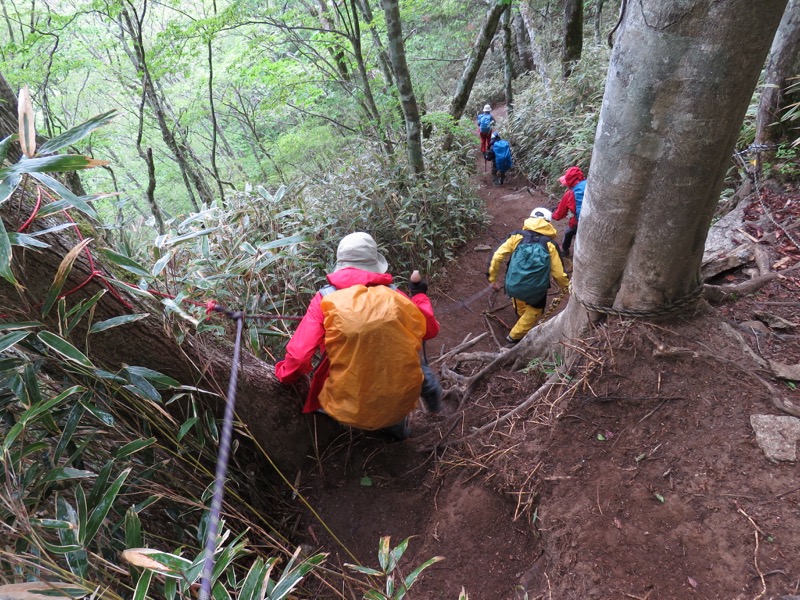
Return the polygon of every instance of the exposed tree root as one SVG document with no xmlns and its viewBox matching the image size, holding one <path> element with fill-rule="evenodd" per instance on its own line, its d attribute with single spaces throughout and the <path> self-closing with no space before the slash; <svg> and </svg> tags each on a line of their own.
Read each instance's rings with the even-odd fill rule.
<svg viewBox="0 0 800 600">
<path fill-rule="evenodd" d="M 800 269 L 800 263 L 779 272 L 771 271 L 754 278 L 750 280 L 739 284 L 733 285 L 720 286 L 708 284 L 704 285 L 704 298 L 711 302 L 718 303 L 735 300 L 745 295 L 753 293 L 766 285 L 775 279 L 783 276 L 788 273 Z"/>
<path fill-rule="evenodd" d="M 752 369 L 748 369 L 742 366 L 738 362 L 708 352 L 681 347 L 668 346 L 657 339 L 651 333 L 647 332 L 649 338 L 655 347 L 652 356 L 666 358 L 701 358 L 720 363 L 758 381 L 766 390 L 771 403 L 779 410 L 796 417 L 800 417 L 800 408 L 790 401 L 779 397 L 779 392 L 771 384 Z"/>
</svg>

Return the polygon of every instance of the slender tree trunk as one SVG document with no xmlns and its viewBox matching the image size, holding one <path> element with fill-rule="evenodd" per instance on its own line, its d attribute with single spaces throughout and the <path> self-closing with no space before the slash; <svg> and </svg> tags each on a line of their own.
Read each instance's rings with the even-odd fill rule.
<svg viewBox="0 0 800 600">
<path fill-rule="evenodd" d="M 225 194 L 222 182 L 217 165 L 217 135 L 218 129 L 217 118 L 214 99 L 213 78 L 214 76 L 212 38 L 210 36 L 207 43 L 208 77 L 208 94 L 210 115 L 212 124 L 211 131 L 212 144 L 211 147 L 211 165 L 214 178 L 217 184 L 221 202 L 224 204 L 225 198 Z M 215 6 L 215 15 L 216 13 L 216 4 Z"/>
<path fill-rule="evenodd" d="M 374 17 L 368 0 L 359 0 L 358 5 L 365 22 L 369 29 L 373 40 L 373 44 L 377 52 L 380 66 L 387 87 L 394 87 L 394 78 L 389 57 L 376 28 L 374 24 Z"/>
<path fill-rule="evenodd" d="M 532 60 L 540 76 L 545 89 L 549 94 L 550 88 L 550 79 L 547 70 L 547 63 L 545 59 L 543 51 L 537 41 L 537 32 L 527 0 L 521 0 L 519 6 L 521 16 L 528 35 Z"/>
<path fill-rule="evenodd" d="M 650 319 L 691 308 L 701 287 L 700 270 L 704 244 L 737 136 L 772 39 L 787 0 L 708 2 L 704 0 L 642 0 L 629 4 L 612 53 L 576 245 L 572 295 L 566 311 L 524 340 L 520 355 L 541 352 L 538 341 L 575 336 L 588 315 L 605 312 Z"/>
<path fill-rule="evenodd" d="M 580 60 L 582 51 L 583 39 L 583 0 L 566 0 L 564 10 L 564 44 L 562 54 L 562 73 L 564 77 L 569 77 L 574 69 L 576 63 Z"/>
<path fill-rule="evenodd" d="M 761 94 L 757 113 L 755 142 L 761 144 L 777 141 L 781 134 L 780 128 L 775 126 L 780 121 L 780 112 L 783 107 L 784 90 L 792 76 L 797 74 L 793 71 L 797 64 L 800 53 L 800 0 L 789 0 L 780 25 L 773 41 L 765 72 L 765 84 Z"/>
<path fill-rule="evenodd" d="M 530 47 L 530 41 L 521 14 L 516 14 L 512 20 L 512 28 L 515 38 L 515 44 L 519 62 L 523 72 L 529 72 L 535 70 L 536 66 L 534 63 Z"/>
<path fill-rule="evenodd" d="M 601 39 L 602 19 L 602 12 L 604 4 L 604 0 L 595 0 L 594 21 L 594 39 L 595 43 L 600 43 Z"/>
<path fill-rule="evenodd" d="M 509 113 L 513 112 L 513 98 L 512 81 L 514 77 L 513 68 L 512 41 L 512 33 L 510 24 L 511 8 L 510 3 L 503 15 L 503 22 L 504 42 L 503 46 L 504 68 L 504 86 L 505 102 Z"/>
<path fill-rule="evenodd" d="M 462 117 L 471 93 L 474 83 L 487 51 L 497 30 L 500 19 L 507 7 L 506 3 L 501 0 L 495 0 L 488 11 L 482 27 L 472 47 L 471 53 L 461 77 L 459 81 L 448 111 L 454 123 L 458 122 Z M 450 133 L 444 140 L 443 149 L 448 152 L 452 144 L 453 137 Z"/>
<path fill-rule="evenodd" d="M 129 36 L 133 46 L 133 52 L 129 53 L 129 57 L 140 76 L 146 99 L 156 118 L 163 140 L 175 158 L 180 168 L 185 181 L 191 181 L 203 203 L 210 203 L 214 197 L 202 174 L 191 163 L 193 154 L 183 142 L 179 142 L 169 125 L 164 105 L 159 95 L 154 82 L 150 75 L 146 57 L 141 28 L 137 15 L 132 16 L 127 7 L 123 6 L 120 13 L 122 20 L 120 29 L 122 37 Z M 199 210 L 199 206 L 194 198 L 190 188 L 189 196 L 195 210 Z"/>
<path fill-rule="evenodd" d="M 217 394 L 216 399 L 205 397 L 218 405 L 226 390 L 231 368 L 231 348 L 214 337 L 191 334 L 179 345 L 171 333 L 166 333 L 160 303 L 122 293 L 133 309 L 126 308 L 107 292 L 94 308 L 94 321 L 98 322 L 121 314 L 150 313 L 148 318 L 99 333 L 88 334 L 86 326 L 76 328 L 72 335 L 73 343 L 85 351 L 84 342 L 89 339 L 88 355 L 97 366 L 114 371 L 125 365 L 143 366 L 167 374 L 183 384 L 209 390 Z M 302 401 L 296 390 L 280 385 L 275 378 L 273 367 L 244 352 L 237 391 L 237 413 L 259 443 L 279 466 L 293 469 L 302 461 L 310 444 L 307 428 L 300 412 Z M 40 237 L 50 248 L 14 252 L 13 268 L 24 288 L 18 291 L 4 281 L 0 285 L 0 307 L 21 320 L 41 320 L 41 302 L 46 296 L 63 257 L 78 242 L 68 229 Z M 29 192 L 20 205 L 19 195 L 0 206 L 0 215 L 8 230 L 14 231 L 33 209 Z M 75 262 L 63 289 L 71 289 L 84 281 L 92 271 L 83 252 Z M 98 279 L 94 280 L 67 297 L 67 308 L 101 290 Z M 49 218 L 34 221 L 34 228 L 44 229 L 56 222 Z M 52 319 L 45 319 L 51 327 L 56 327 Z M 89 225 L 82 222 L 81 227 L 84 232 Z"/>
<path fill-rule="evenodd" d="M 410 72 L 407 64 L 403 39 L 398 0 L 382 0 L 382 6 L 384 11 L 387 27 L 387 35 L 389 43 L 389 53 L 397 83 L 397 87 L 405 120 L 406 129 L 407 147 L 409 162 L 415 174 L 420 175 L 424 172 L 424 165 L 421 138 L 421 121 L 416 98 L 414 94 Z"/>
<path fill-rule="evenodd" d="M 380 112 L 375 101 L 372 91 L 369 77 L 363 55 L 361 43 L 361 34 L 360 25 L 356 0 L 351 0 L 351 20 L 352 24 L 351 39 L 351 44 L 362 84 L 362 88 L 366 104 L 372 116 L 373 121 L 379 137 L 384 147 L 385 151 L 390 157 L 395 150 L 384 129 Z"/>
</svg>

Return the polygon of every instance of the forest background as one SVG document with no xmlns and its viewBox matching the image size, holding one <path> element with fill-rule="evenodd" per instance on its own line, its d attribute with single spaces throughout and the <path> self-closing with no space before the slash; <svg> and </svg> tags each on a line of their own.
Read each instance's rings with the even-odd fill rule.
<svg viewBox="0 0 800 600">
<path fill-rule="evenodd" d="M 164 329 L 180 341 L 195 333 L 225 337 L 231 329 L 203 315 L 208 297 L 253 312 L 299 314 L 331 265 L 336 242 L 349 231 L 367 229 L 386 247 L 398 274 L 417 266 L 434 275 L 484 222 L 484 208 L 468 180 L 474 169 L 474 116 L 485 103 L 506 103 L 511 113 L 502 134 L 512 140 L 520 173 L 551 191 L 563 167 L 577 163 L 588 170 L 610 52 L 607 41 L 621 3 L 603 2 L 384 2 L 379 9 L 364 0 L 269 3 L 83 2 L 2 2 L 3 40 L 0 49 L 0 90 L 4 145 L 9 163 L 17 163 L 17 107 L 35 117 L 36 136 L 22 134 L 20 149 L 60 139 L 59 150 L 86 157 L 79 176 L 53 182 L 42 169 L 4 178 L 5 224 L 2 274 L 9 286 L 23 279 L 11 255 L 42 244 L 24 234 L 27 216 L 52 217 L 67 204 L 78 220 L 49 223 L 37 237 L 67 232 L 94 238 L 109 269 L 106 287 L 162 299 Z M 148 368 L 129 366 L 112 374 L 94 365 L 90 337 L 146 319 L 147 312 L 93 319 L 98 295 L 67 303 L 67 275 L 86 245 L 75 237 L 76 249 L 38 300 L 42 320 L 32 325 L 21 308 L 10 301 L 3 307 L 4 475 L 19 488 L 4 495 L 3 521 L 14 536 L 0 556 L 6 581 L 29 578 L 32 569 L 88 589 L 109 584 L 120 571 L 119 552 L 142 545 L 141 513 L 168 497 L 167 523 L 152 519 L 164 547 L 193 546 L 190 560 L 162 553 L 154 570 L 131 568 L 131 578 L 115 581 L 114 595 L 146 594 L 152 581 L 166 597 L 196 583 L 208 501 L 207 479 L 215 459 L 218 426 L 199 389 Z M 278 490 L 279 508 L 267 511 L 239 497 L 216 580 L 239 592 L 269 578 L 276 555 L 293 555 L 285 521 L 291 505 Z M 797 114 L 792 85 L 793 63 L 777 87 L 789 89 L 761 134 L 778 142 L 764 173 L 785 178 L 797 177 L 797 151 L 790 129 Z M 245 343 L 254 356 L 271 360 L 291 328 L 279 321 L 249 326 Z M 758 140 L 759 89 L 740 133 L 741 148 Z M 258 532 L 261 558 L 237 563 L 246 553 L 243 523 Z M 319 554 L 294 571 L 291 563 L 281 571 L 287 590 L 321 560 Z M 167 456 L 187 477 L 179 484 L 158 473 Z M 732 162 L 723 201 L 732 196 L 743 175 Z M 101 430 L 113 422 L 118 437 L 93 448 Z M 243 470 L 268 460 L 253 449 L 254 458 L 233 466 Z M 120 502 L 123 493 L 139 499 L 132 509 Z M 33 178 L 44 190 L 34 209 Z M 190 536 L 176 524 L 193 521 Z M 57 162 L 52 171 L 71 171 Z M 30 462 L 43 451 L 49 458 Z"/>
</svg>

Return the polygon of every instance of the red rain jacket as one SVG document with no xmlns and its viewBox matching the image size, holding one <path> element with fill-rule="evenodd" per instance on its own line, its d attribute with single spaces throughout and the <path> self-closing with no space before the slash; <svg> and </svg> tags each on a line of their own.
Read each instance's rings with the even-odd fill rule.
<svg viewBox="0 0 800 600">
<path fill-rule="evenodd" d="M 571 215 L 568 225 L 571 228 L 576 227 L 578 223 L 576 213 L 577 209 L 575 196 L 572 189 L 576 184 L 585 179 L 583 172 L 579 167 L 573 166 L 566 171 L 563 177 L 565 184 L 568 188 L 562 197 L 556 209 L 552 215 L 552 219 L 557 221 L 562 219 L 569 214 Z"/>
</svg>

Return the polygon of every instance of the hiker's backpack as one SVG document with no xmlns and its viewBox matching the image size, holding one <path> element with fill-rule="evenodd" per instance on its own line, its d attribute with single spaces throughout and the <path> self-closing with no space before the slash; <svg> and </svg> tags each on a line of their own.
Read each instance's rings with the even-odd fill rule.
<svg viewBox="0 0 800 600">
<path fill-rule="evenodd" d="M 576 218 L 580 218 L 581 209 L 587 180 L 583 180 L 574 186 L 573 191 L 575 197 L 576 213 Z"/>
<path fill-rule="evenodd" d="M 331 286 L 323 288 L 321 303 L 325 333 L 325 348 L 330 364 L 329 374 L 319 394 L 319 402 L 326 413 L 341 423 L 364 429 L 379 429 L 400 423 L 415 407 L 419 398 L 423 377 L 420 365 L 419 350 L 427 327 L 424 315 L 411 300 L 391 287 L 382 285 L 369 286 L 356 285 L 328 292 Z"/>
<path fill-rule="evenodd" d="M 478 123 L 480 132 L 485 134 L 491 132 L 492 128 L 492 124 L 493 118 L 490 113 L 481 113 L 478 117 Z"/>
<path fill-rule="evenodd" d="M 513 166 L 509 142 L 501 139 L 494 142 L 492 149 L 495 155 L 495 166 L 497 170 L 504 173 L 510 169 Z"/>
<path fill-rule="evenodd" d="M 519 230 L 512 233 L 522 235 L 523 239 L 517 246 L 512 254 L 507 270 L 505 280 L 505 290 L 510 297 L 518 299 L 534 305 L 540 302 L 550 288 L 551 259 L 547 245 L 551 238 L 535 232 L 526 230 Z"/>
</svg>

